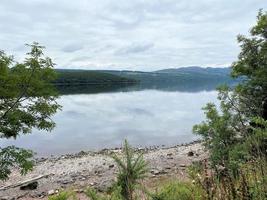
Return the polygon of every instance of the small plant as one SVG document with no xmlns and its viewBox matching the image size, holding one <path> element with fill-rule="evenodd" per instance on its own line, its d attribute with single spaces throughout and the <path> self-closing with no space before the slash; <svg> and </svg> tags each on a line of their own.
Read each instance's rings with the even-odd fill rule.
<svg viewBox="0 0 267 200">
<path fill-rule="evenodd" d="M 88 188 L 85 192 L 85 193 L 90 199 L 91 200 L 123 200 L 123 199 L 120 193 L 119 187 L 114 187 L 110 194 L 98 194 L 97 191 L 91 188 Z"/>
<path fill-rule="evenodd" d="M 85 194 L 92 200 L 108 200 L 108 198 L 101 195 L 97 193 L 97 191 L 93 189 L 89 188 L 85 191 Z"/>
<path fill-rule="evenodd" d="M 139 154 L 139 155 L 135 154 L 133 149 L 130 146 L 127 141 L 128 140 L 125 140 L 123 148 L 123 156 L 124 157 L 120 158 L 116 155 L 112 155 L 113 158 L 117 164 L 119 168 L 119 173 L 117 179 L 117 184 L 121 189 L 120 193 L 124 200 L 133 200 L 134 198 L 134 192 L 136 188 L 141 184 L 138 182 L 144 178 L 147 171 L 147 164 L 143 158 L 143 154 Z"/>
<path fill-rule="evenodd" d="M 200 200 L 205 199 L 203 190 L 199 187 L 198 186 L 191 183 L 183 182 L 172 182 L 163 186 L 160 191 L 155 194 L 151 194 L 152 200 Z"/>
<path fill-rule="evenodd" d="M 77 200 L 76 194 L 74 192 L 70 191 L 61 191 L 60 193 L 49 197 L 48 200 Z"/>
<path fill-rule="evenodd" d="M 98 194 L 94 189 L 88 188 L 85 194 L 92 200 L 132 200 L 137 199 L 135 191 L 138 187 L 141 188 L 142 186 L 139 181 L 144 178 L 147 171 L 147 164 L 143 158 L 143 154 L 136 154 L 130 146 L 126 140 L 125 141 L 123 147 L 123 153 L 122 158 L 114 154 L 111 156 L 114 160 L 119 168 L 119 172 L 117 177 L 117 181 L 110 190 L 107 194 Z"/>
</svg>

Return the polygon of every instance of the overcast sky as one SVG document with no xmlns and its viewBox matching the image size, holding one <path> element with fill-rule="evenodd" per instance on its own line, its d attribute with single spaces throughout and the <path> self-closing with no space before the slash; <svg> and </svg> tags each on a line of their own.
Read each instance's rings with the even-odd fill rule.
<svg viewBox="0 0 267 200">
<path fill-rule="evenodd" d="M 247 34 L 250 27 L 255 23 L 257 12 L 260 8 L 267 10 L 267 0 L 165 0 L 35 0 L 0 0 L 0 49 L 14 55 L 17 59 L 21 59 L 27 50 L 23 44 L 35 41 L 46 47 L 46 54 L 52 58 L 59 68 L 108 69 L 125 69 L 151 71 L 164 68 L 190 66 L 229 66 L 237 57 L 239 49 L 236 39 L 237 34 Z"/>
</svg>

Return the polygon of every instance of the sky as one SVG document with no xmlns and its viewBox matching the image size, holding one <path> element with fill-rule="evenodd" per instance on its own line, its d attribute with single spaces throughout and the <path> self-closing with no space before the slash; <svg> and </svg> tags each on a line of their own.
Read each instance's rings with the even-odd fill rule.
<svg viewBox="0 0 267 200">
<path fill-rule="evenodd" d="M 50 57 L 57 64 L 55 68 L 94 69 L 138 70 L 151 71 L 166 68 L 172 68 L 190 66 L 215 67 L 226 67 L 236 60 L 240 49 L 235 39 L 238 34 L 248 35 L 249 29 L 255 24 L 257 12 L 261 8 L 267 10 L 267 0 L 161 0 L 77 0 L 73 1 L 67 0 L 0 0 L 0 49 L 15 56 L 18 61 L 22 60 L 28 50 L 24 44 L 35 41 L 46 47 L 45 54 Z"/>
</svg>

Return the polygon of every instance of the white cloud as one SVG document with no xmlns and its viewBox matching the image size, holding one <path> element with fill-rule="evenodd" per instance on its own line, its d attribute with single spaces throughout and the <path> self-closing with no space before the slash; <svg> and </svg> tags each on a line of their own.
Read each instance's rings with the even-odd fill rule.
<svg viewBox="0 0 267 200">
<path fill-rule="evenodd" d="M 63 47 L 62 50 L 63 52 L 70 53 L 78 51 L 82 49 L 83 49 L 83 45 L 76 43 L 72 43 L 74 44 L 69 44 Z"/>
<path fill-rule="evenodd" d="M 60 0 L 29 0 L 25 1 L 17 0 L 1 0 L 0 7 L 0 48 L 14 55 L 18 58 L 22 58 L 25 51 L 22 45 L 36 40 L 47 48 L 47 54 L 54 59 L 58 67 L 64 67 L 96 69 L 132 69 L 149 71 L 167 67 L 174 67 L 194 65 L 207 66 L 226 66 L 236 59 L 239 49 L 235 39 L 237 34 L 247 34 L 250 27 L 255 23 L 257 12 L 260 8 L 267 9 L 266 0 L 205 0 L 197 1 L 179 0 L 157 0 L 153 1 L 145 0 L 119 0 L 115 1 L 109 0 L 78 0 L 74 1 Z"/>
</svg>

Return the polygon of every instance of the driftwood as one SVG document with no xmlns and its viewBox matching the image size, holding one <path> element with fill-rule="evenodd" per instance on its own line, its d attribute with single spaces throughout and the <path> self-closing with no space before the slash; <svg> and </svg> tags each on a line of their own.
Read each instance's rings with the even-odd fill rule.
<svg viewBox="0 0 267 200">
<path fill-rule="evenodd" d="M 46 175 L 41 175 L 27 180 L 19 182 L 20 183 L 13 184 L 6 186 L 0 188 L 0 191 L 7 190 L 5 189 L 13 188 L 25 185 L 26 184 L 39 180 L 43 178 L 46 178 L 50 176 L 52 174 L 48 174 Z"/>
</svg>

